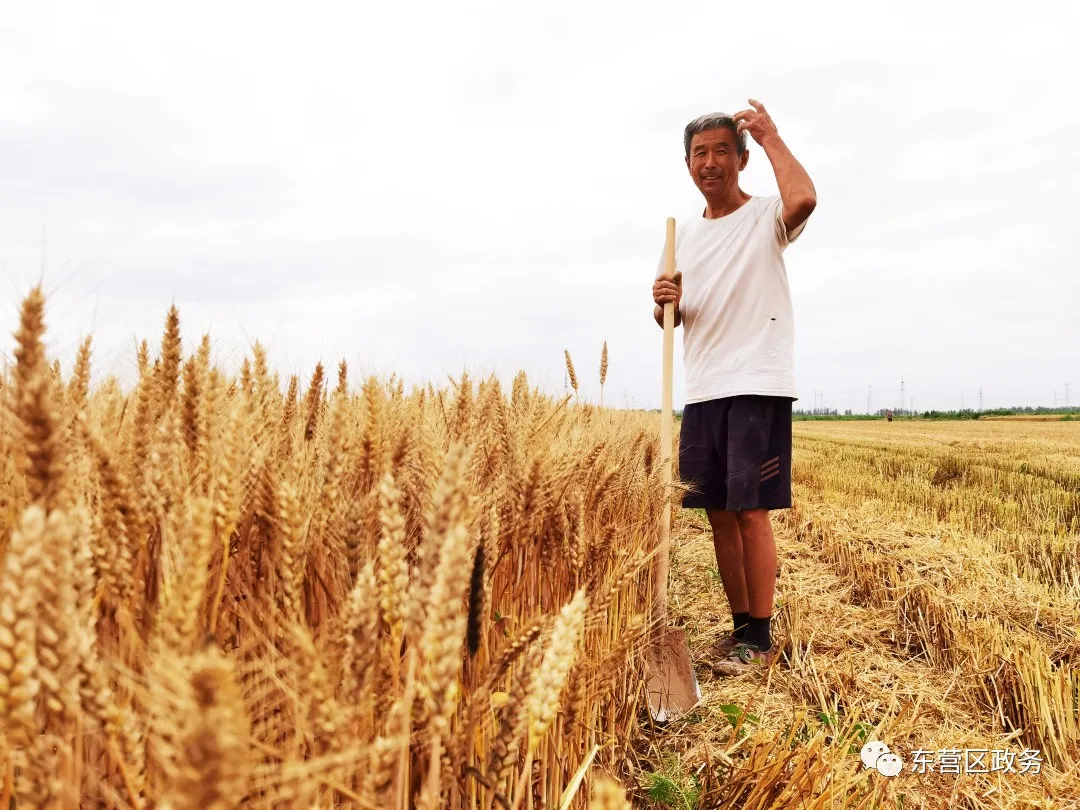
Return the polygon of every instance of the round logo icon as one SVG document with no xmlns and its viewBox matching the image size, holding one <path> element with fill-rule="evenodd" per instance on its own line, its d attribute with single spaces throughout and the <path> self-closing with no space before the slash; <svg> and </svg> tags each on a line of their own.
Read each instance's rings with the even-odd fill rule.
<svg viewBox="0 0 1080 810">
<path fill-rule="evenodd" d="M 893 777 L 898 775 L 903 769 L 903 763 L 899 756 L 893 753 L 885 753 L 878 758 L 876 762 L 876 767 L 879 773 L 887 777 Z"/>
<path fill-rule="evenodd" d="M 872 769 L 876 768 L 877 759 L 884 754 L 890 753 L 888 746 L 881 742 L 872 740 L 865 743 L 861 750 L 861 760 L 866 767 Z"/>
<path fill-rule="evenodd" d="M 893 777 L 902 772 L 903 763 L 900 757 L 889 750 L 888 746 L 879 741 L 871 740 L 863 746 L 860 753 L 861 759 L 865 766 L 870 769 L 875 769 L 884 776 Z"/>
</svg>

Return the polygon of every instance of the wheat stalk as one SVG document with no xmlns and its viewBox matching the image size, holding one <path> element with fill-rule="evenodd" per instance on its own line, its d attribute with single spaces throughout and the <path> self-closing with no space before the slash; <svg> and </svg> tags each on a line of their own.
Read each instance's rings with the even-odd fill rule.
<svg viewBox="0 0 1080 810">
<path fill-rule="evenodd" d="M 579 637 L 584 620 L 587 603 L 584 591 L 579 589 L 561 611 L 552 629 L 550 642 L 540 667 L 540 673 L 534 682 L 527 699 L 530 720 L 529 735 L 529 750 L 534 750 L 546 733 L 559 707 L 564 686 L 578 647 Z"/>
<path fill-rule="evenodd" d="M 566 369 L 571 387 L 575 393 L 575 402 L 577 402 L 578 388 L 578 381 L 570 354 L 568 349 L 564 349 Z"/>
<path fill-rule="evenodd" d="M 177 395 L 179 383 L 182 357 L 182 344 L 181 340 L 179 312 L 175 304 L 170 307 L 167 315 L 165 329 L 163 334 L 160 359 L 161 363 L 158 374 L 158 385 L 162 403 L 170 403 Z"/>
<path fill-rule="evenodd" d="M 603 407 L 603 389 L 606 382 L 608 371 L 608 349 L 606 339 L 603 344 L 600 363 L 600 406 Z"/>
<path fill-rule="evenodd" d="M 36 650 L 38 629 L 37 612 L 40 596 L 43 548 L 46 520 L 44 510 L 35 504 L 24 511 L 6 549 L 2 579 L 0 579 L 0 721 L 10 744 L 27 744 L 36 734 L 36 701 L 41 688 Z"/>
</svg>

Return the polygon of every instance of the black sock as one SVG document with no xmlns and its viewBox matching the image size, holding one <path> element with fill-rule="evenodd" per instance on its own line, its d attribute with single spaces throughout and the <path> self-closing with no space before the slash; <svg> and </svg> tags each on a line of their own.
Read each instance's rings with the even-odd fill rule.
<svg viewBox="0 0 1080 810">
<path fill-rule="evenodd" d="M 750 618 L 749 612 L 741 612 L 733 613 L 733 623 L 734 629 L 733 634 L 738 640 L 743 640 L 747 624 Z"/>
<path fill-rule="evenodd" d="M 770 625 L 771 617 L 760 618 L 751 616 L 748 620 L 746 631 L 742 640 L 745 643 L 763 652 L 769 650 L 771 646 L 771 642 Z"/>
</svg>

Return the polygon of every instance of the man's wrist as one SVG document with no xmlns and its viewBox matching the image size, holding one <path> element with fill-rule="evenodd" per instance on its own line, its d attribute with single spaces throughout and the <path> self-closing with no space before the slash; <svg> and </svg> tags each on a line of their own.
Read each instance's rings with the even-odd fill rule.
<svg viewBox="0 0 1080 810">
<path fill-rule="evenodd" d="M 769 133 L 762 139 L 761 146 L 763 150 L 767 152 L 772 151 L 785 149 L 786 146 L 778 132 L 774 131 Z"/>
</svg>

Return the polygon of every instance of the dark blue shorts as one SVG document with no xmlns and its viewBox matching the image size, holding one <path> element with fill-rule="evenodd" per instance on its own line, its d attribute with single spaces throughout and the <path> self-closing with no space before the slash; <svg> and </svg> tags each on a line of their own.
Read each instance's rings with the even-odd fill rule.
<svg viewBox="0 0 1080 810">
<path fill-rule="evenodd" d="M 741 395 L 685 405 L 681 418 L 678 479 L 691 489 L 683 496 L 682 507 L 737 511 L 761 508 L 772 510 L 791 508 L 792 398 L 760 395 Z"/>
</svg>

